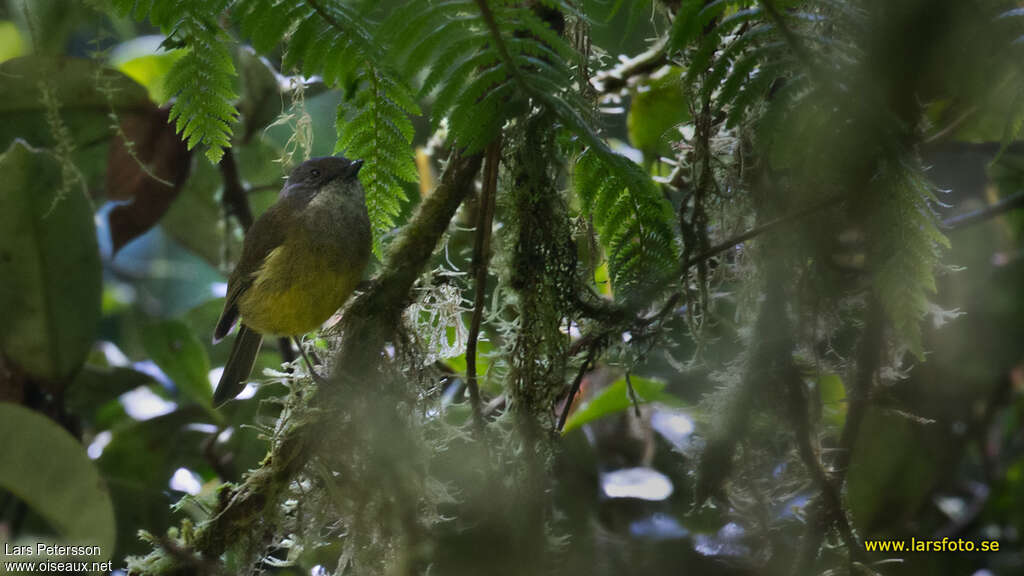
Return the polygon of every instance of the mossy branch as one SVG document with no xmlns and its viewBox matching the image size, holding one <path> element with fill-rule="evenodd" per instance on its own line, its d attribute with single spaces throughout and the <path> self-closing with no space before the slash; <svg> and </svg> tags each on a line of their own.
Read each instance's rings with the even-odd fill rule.
<svg viewBox="0 0 1024 576">
<path fill-rule="evenodd" d="M 340 387 L 347 385 L 354 375 L 370 373 L 363 371 L 375 362 L 384 343 L 395 333 L 400 315 L 408 300 L 412 286 L 421 273 L 461 202 L 472 191 L 472 183 L 481 163 L 480 155 L 466 156 L 455 154 L 449 163 L 436 190 L 425 199 L 389 252 L 383 269 L 367 291 L 357 297 L 343 319 L 345 337 L 335 365 L 340 367 L 335 376 L 335 385 L 324 389 L 314 397 L 298 422 L 291 422 L 273 442 L 270 452 L 260 467 L 251 473 L 242 485 L 223 488 L 217 508 L 197 535 L 194 548 L 204 556 L 214 558 L 224 553 L 232 543 L 258 541 L 275 529 L 270 520 L 282 494 L 286 493 L 288 485 L 316 453 L 324 426 L 331 426 L 331 414 L 344 407 L 333 405 Z"/>
</svg>

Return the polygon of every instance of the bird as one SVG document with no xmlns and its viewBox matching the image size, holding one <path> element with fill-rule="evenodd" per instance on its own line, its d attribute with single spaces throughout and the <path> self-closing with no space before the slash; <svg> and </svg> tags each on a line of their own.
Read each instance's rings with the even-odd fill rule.
<svg viewBox="0 0 1024 576">
<path fill-rule="evenodd" d="M 220 342 L 238 322 L 240 326 L 213 398 L 214 405 L 218 407 L 237 396 L 242 390 L 252 370 L 264 336 L 298 337 L 318 328 L 346 302 L 362 278 L 371 254 L 372 232 L 365 199 L 365 191 L 358 177 L 363 161 L 337 156 L 311 158 L 301 163 L 290 172 L 277 200 L 252 225 L 245 237 L 240 258 L 229 278 L 224 307 L 213 333 L 214 344 Z"/>
</svg>

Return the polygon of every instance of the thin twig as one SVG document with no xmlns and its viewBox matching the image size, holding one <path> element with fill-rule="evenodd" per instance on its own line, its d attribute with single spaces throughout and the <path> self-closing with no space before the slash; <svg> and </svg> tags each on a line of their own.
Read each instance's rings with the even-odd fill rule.
<svg viewBox="0 0 1024 576">
<path fill-rule="evenodd" d="M 923 144 L 933 144 L 941 140 L 952 132 L 978 111 L 977 106 L 971 106 L 959 116 L 953 120 L 943 128 L 924 138 Z"/>
<path fill-rule="evenodd" d="M 942 222 L 942 227 L 952 230 L 958 230 L 979 223 L 986 221 L 994 217 L 1019 208 L 1024 208 L 1024 191 L 1021 191 L 1004 198 L 993 204 L 966 214 L 955 216 L 947 219 Z"/>
<path fill-rule="evenodd" d="M 707 250 L 688 259 L 684 264 L 684 268 L 689 268 L 697 263 L 711 258 L 731 248 L 787 223 L 794 221 L 841 203 L 847 198 L 843 195 L 835 195 L 822 201 L 770 221 L 727 239 L 711 247 Z M 955 231 L 987 220 L 1007 212 L 1024 207 L 1024 190 L 1002 199 L 994 204 L 969 213 L 948 218 L 942 222 L 942 227 Z"/>
<path fill-rule="evenodd" d="M 846 200 L 846 195 L 838 194 L 789 214 L 779 217 L 764 224 L 756 226 L 742 233 L 725 240 L 696 255 L 689 258 L 684 264 L 684 269 L 688 269 L 699 262 L 709 259 L 735 246 L 780 226 L 838 204 Z"/>
<path fill-rule="evenodd" d="M 474 304 L 466 348 L 466 376 L 475 427 L 481 440 L 484 427 L 484 418 L 482 412 L 478 381 L 476 359 L 478 339 L 485 305 L 491 235 L 500 158 L 501 143 L 499 135 L 490 145 L 487 150 L 484 171 L 484 181 L 481 191 L 472 264 L 474 275 Z"/>
<path fill-rule="evenodd" d="M 224 189 L 222 197 L 222 201 L 227 212 L 237 219 L 243 230 L 247 232 L 254 222 L 254 216 L 247 197 L 247 193 L 240 177 L 232 149 L 226 148 L 219 164 Z"/>
<path fill-rule="evenodd" d="M 857 373 L 847 391 L 848 405 L 846 419 L 840 436 L 839 447 L 830 482 L 840 492 L 845 482 L 848 465 L 868 406 L 868 401 L 881 360 L 885 316 L 881 305 L 876 298 L 871 298 L 865 316 L 865 324 L 857 360 Z M 829 502 L 829 496 L 823 492 L 821 498 L 808 511 L 808 529 L 805 534 L 801 552 L 793 572 L 794 576 L 810 573 L 813 562 L 820 548 L 821 541 L 827 528 L 836 521 L 835 504 Z M 855 547 L 848 546 L 851 559 L 856 558 L 862 551 L 854 536 Z"/>
<path fill-rule="evenodd" d="M 835 525 L 852 558 L 858 557 L 861 551 L 859 542 L 847 518 L 838 486 L 822 464 L 817 446 L 816 432 L 809 419 L 808 406 L 804 384 L 794 366 L 790 361 L 791 374 L 787 374 L 785 384 L 788 392 L 791 416 L 793 421 L 795 438 L 799 455 L 819 492 L 818 505 L 823 507 L 824 514 L 828 522 Z"/>
<path fill-rule="evenodd" d="M 579 391 L 584 377 L 588 370 L 592 367 L 597 354 L 598 342 L 594 342 L 589 348 L 587 356 L 581 365 L 566 397 L 565 404 L 558 420 L 557 431 L 561 431 L 564 427 L 573 404 L 573 400 Z"/>
<path fill-rule="evenodd" d="M 639 420 L 642 416 L 637 395 L 632 383 L 630 373 L 627 371 L 625 375 L 625 379 L 628 395 L 632 403 L 635 413 L 635 415 Z"/>
</svg>

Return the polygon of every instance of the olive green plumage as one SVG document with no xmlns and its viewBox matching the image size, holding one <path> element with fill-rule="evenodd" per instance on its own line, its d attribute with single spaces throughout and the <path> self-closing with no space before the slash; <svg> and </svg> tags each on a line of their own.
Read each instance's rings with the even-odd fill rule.
<svg viewBox="0 0 1024 576">
<path fill-rule="evenodd" d="M 251 371 L 264 335 L 297 336 L 316 329 L 344 304 L 360 280 L 370 255 L 372 238 L 363 189 L 357 177 L 362 162 L 338 157 L 324 157 L 307 160 L 292 171 L 276 203 L 258 218 L 246 235 L 241 257 L 229 279 L 225 305 L 214 332 L 214 343 L 224 338 L 240 316 L 241 327 L 214 396 L 214 404 L 219 405 L 235 397 L 242 389 Z"/>
</svg>

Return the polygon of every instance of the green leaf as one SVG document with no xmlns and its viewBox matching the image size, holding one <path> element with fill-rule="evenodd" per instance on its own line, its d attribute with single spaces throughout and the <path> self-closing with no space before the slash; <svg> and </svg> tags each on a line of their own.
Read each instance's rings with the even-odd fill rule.
<svg viewBox="0 0 1024 576">
<path fill-rule="evenodd" d="M 32 149 L 22 141 L 15 141 L 0 159 L 0 268 L 0 350 L 29 374 L 42 379 L 61 379 L 72 375 L 83 363 L 92 344 L 101 310 L 101 267 L 91 204 L 80 186 L 62 182 L 60 163 L 49 153 Z"/>
<path fill-rule="evenodd" d="M 278 117 L 282 111 L 284 99 L 276 72 L 267 60 L 259 56 L 250 47 L 241 47 L 236 51 L 240 73 L 241 87 L 241 97 L 238 107 L 243 119 L 242 141 L 248 141 Z"/>
<path fill-rule="evenodd" d="M 0 62 L 21 56 L 25 53 L 25 44 L 16 26 L 12 21 L 4 20 L 0 22 Z"/>
<path fill-rule="evenodd" d="M 150 375 L 125 367 L 111 367 L 86 364 L 65 392 L 65 406 L 72 413 L 88 419 L 95 418 L 104 404 L 114 401 L 123 394 L 140 386 L 147 386 L 157 384 Z"/>
<path fill-rule="evenodd" d="M 944 456 L 934 438 L 937 431 L 903 416 L 873 408 L 864 417 L 848 469 L 848 505 L 857 531 L 863 534 L 878 533 L 886 528 L 901 525 L 924 504 L 938 481 Z"/>
<path fill-rule="evenodd" d="M 117 545 L 119 557 L 128 554 L 143 554 L 149 551 L 149 545 L 137 538 L 137 534 L 131 528 L 144 527 L 154 533 L 164 534 L 170 523 L 172 498 L 167 488 L 174 471 L 182 467 L 199 471 L 206 465 L 200 447 L 209 438 L 209 434 L 189 425 L 204 418 L 203 410 L 196 406 L 187 406 L 165 415 L 142 421 L 133 421 L 112 431 L 112 439 L 98 459 L 97 464 L 110 487 L 118 525 L 129 529 L 119 530 Z"/>
<path fill-rule="evenodd" d="M 107 115 L 112 105 L 118 111 L 147 111 L 152 105 L 144 88 L 123 74 L 94 61 L 80 59 L 27 56 L 0 63 L 0 106 L 0 146 L 5 147 L 18 136 L 34 145 L 50 147 L 55 143 L 45 118 L 46 108 L 41 95 L 40 82 L 51 82 L 54 97 L 60 105 L 60 114 L 77 142 L 88 142 L 108 134 L 111 122 Z"/>
<path fill-rule="evenodd" d="M 671 142 L 678 138 L 678 133 L 672 134 L 674 128 L 690 119 L 686 96 L 683 89 L 678 68 L 673 68 L 663 76 L 637 88 L 632 100 L 627 118 L 627 124 L 630 141 L 633 146 L 644 152 L 646 159 L 651 159 L 654 154 L 671 155 Z"/>
<path fill-rule="evenodd" d="M 698 16 L 705 4 L 704 0 L 682 0 L 674 18 L 668 46 L 671 50 L 680 50 L 684 48 L 692 41 L 697 38 L 701 30 L 701 21 Z"/>
<path fill-rule="evenodd" d="M 188 398 L 205 407 L 211 407 L 212 389 L 208 376 L 210 365 L 206 350 L 186 324 L 177 320 L 168 320 L 146 325 L 141 328 L 142 344 L 148 355 Z"/>
<path fill-rule="evenodd" d="M 817 383 L 822 404 L 825 422 L 838 429 L 842 428 L 845 422 L 846 412 L 846 400 L 844 384 L 840 376 L 832 372 L 821 376 Z"/>
<path fill-rule="evenodd" d="M 408 88 L 394 80 L 383 71 L 369 66 L 360 76 L 360 87 L 352 104 L 339 106 L 337 124 L 338 137 L 335 152 L 344 152 L 346 156 L 365 160 L 366 165 L 358 176 L 366 191 L 366 204 L 374 235 L 373 250 L 378 259 L 382 257 L 382 237 L 394 227 L 396 217 L 400 214 L 403 203 L 408 200 L 402 184 L 418 181 L 412 145 L 414 127 L 408 115 L 421 113 Z"/>
<path fill-rule="evenodd" d="M 628 393 L 626 381 L 623 377 L 602 391 L 573 413 L 566 422 L 562 432 L 564 434 L 600 418 L 621 412 L 632 407 L 633 403 Z M 638 404 L 643 404 L 655 402 L 673 406 L 685 406 L 684 402 L 676 397 L 663 391 L 666 385 L 664 382 L 631 376 L 630 381 L 635 392 Z"/>
<path fill-rule="evenodd" d="M 678 267 L 678 259 L 674 215 L 671 206 L 645 171 L 627 158 L 595 145 L 588 149 L 577 158 L 573 174 L 573 187 L 581 201 L 584 211 L 592 215 L 602 244 L 606 249 L 614 294 L 619 301 L 641 302 L 646 303 L 666 287 L 666 281 Z"/>
<path fill-rule="evenodd" d="M 0 437 L 4 438 L 4 465 L 0 467 L 0 486 L 14 494 L 48 522 L 71 545 L 99 545 L 105 559 L 112 554 L 116 535 L 113 506 L 105 484 L 94 465 L 79 442 L 53 421 L 28 409 L 14 404 L 0 403 Z"/>
<path fill-rule="evenodd" d="M 153 102 L 165 102 L 172 96 L 167 93 L 165 83 L 166 76 L 175 63 L 184 55 L 184 51 L 179 49 L 165 51 L 159 47 L 164 38 L 157 35 L 155 36 L 145 36 L 126 41 L 115 48 L 111 56 L 111 65 L 135 81 L 144 86 Z"/>
<path fill-rule="evenodd" d="M 55 149 L 58 144 L 58 136 L 47 113 L 56 110 L 55 116 L 66 129 L 66 136 L 73 149 L 68 156 L 81 171 L 91 191 L 101 187 L 105 173 L 103 160 L 106 156 L 107 141 L 113 134 L 114 123 L 108 115 L 112 109 L 120 115 L 136 112 L 149 112 L 153 107 L 144 88 L 123 74 L 98 62 L 80 59 L 28 56 L 3 62 L 0 66 L 0 149 L 5 149 L 16 139 L 22 139 L 32 146 Z"/>
</svg>

